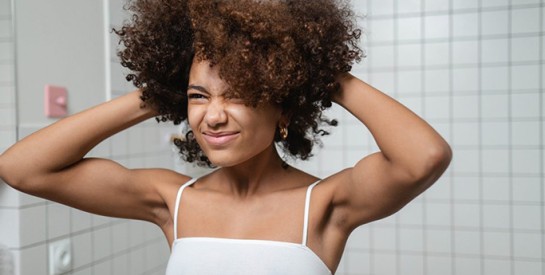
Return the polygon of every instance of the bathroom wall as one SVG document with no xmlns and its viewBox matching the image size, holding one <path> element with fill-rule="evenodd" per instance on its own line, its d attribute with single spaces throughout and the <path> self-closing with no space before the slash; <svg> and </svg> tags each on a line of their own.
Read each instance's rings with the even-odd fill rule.
<svg viewBox="0 0 545 275">
<path fill-rule="evenodd" d="M 109 30 L 122 21 L 121 1 L 53 0 L 49 1 L 29 0 L 12 1 L 16 6 L 12 15 L 10 0 L 0 0 L 0 147 L 2 151 L 15 142 L 16 134 L 21 138 L 55 121 L 44 116 L 42 104 L 44 84 L 53 84 L 67 87 L 69 113 L 74 113 L 135 89 L 124 80 L 124 73 L 115 56 L 116 40 Z M 0 244 L 8 247 L 14 260 L 13 269 L 17 275 L 48 274 L 48 245 L 59 240 L 70 239 L 72 248 L 73 268 L 69 274 L 164 274 L 165 263 L 168 258 L 168 246 L 160 230 L 153 225 L 144 222 L 108 218 L 90 214 L 58 204 L 17 192 L 4 184 L 0 184 Z M 106 140 L 91 152 L 90 156 L 111 158 L 130 168 L 140 167 L 159 167 L 175 169 L 175 155 L 168 143 L 170 135 L 177 132 L 177 128 L 150 120 Z M 15 89 L 19 98 L 15 103 Z M 14 120 L 16 107 L 18 121 Z"/>
<path fill-rule="evenodd" d="M 395 215 L 359 228 L 351 235 L 338 275 L 389 275 L 482 274 L 487 275 L 544 274 L 544 195 L 544 110 L 543 81 L 545 77 L 543 52 L 545 23 L 543 0 L 353 0 L 354 7 L 362 14 L 361 24 L 365 29 L 364 44 L 368 57 L 353 69 L 353 73 L 400 101 L 431 124 L 452 145 L 454 157 L 450 167 L 436 184 Z M 378 150 L 368 131 L 349 114 L 335 106 L 329 116 L 339 118 L 340 126 L 332 130 L 332 135 L 324 139 L 324 146 L 312 161 L 300 166 L 322 176 L 352 165 L 363 156 Z"/>
</svg>

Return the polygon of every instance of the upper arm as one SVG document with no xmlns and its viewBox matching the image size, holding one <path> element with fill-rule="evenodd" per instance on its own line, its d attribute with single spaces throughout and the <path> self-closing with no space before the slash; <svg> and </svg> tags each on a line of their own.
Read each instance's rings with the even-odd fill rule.
<svg viewBox="0 0 545 275">
<path fill-rule="evenodd" d="M 389 161 L 381 152 L 376 152 L 362 159 L 352 168 L 346 169 L 331 177 L 332 184 L 334 184 L 332 201 L 335 211 L 342 219 L 342 226 L 349 230 L 361 225 L 390 215 L 396 212 L 435 182 L 448 166 L 448 161 L 445 166 L 445 157 L 430 157 L 428 163 L 426 172 L 418 175 L 411 174 L 405 169 Z"/>
<path fill-rule="evenodd" d="M 167 209 L 164 194 L 160 191 L 165 189 L 165 185 L 174 185 L 182 176 L 174 172 L 156 169 L 152 170 L 141 169 L 137 170 L 128 169 L 111 160 L 92 158 L 84 159 L 69 167 L 57 172 L 53 172 L 30 179 L 18 186 L 21 191 L 92 213 L 106 216 L 144 220 L 159 223 L 161 210 Z"/>
</svg>

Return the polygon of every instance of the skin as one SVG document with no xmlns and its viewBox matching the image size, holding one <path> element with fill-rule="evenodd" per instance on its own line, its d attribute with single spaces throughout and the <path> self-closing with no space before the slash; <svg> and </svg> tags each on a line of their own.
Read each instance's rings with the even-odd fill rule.
<svg viewBox="0 0 545 275">
<path fill-rule="evenodd" d="M 199 143 L 211 161 L 221 168 L 201 178 L 193 185 L 185 190 L 180 208 L 179 231 L 177 237 L 194 237 L 199 236 L 242 239 L 261 239 L 300 243 L 301 239 L 305 191 L 318 178 L 291 167 L 284 169 L 273 144 L 274 133 L 279 125 L 285 125 L 289 122 L 277 106 L 267 105 L 252 108 L 224 95 L 226 85 L 217 74 L 217 68 L 211 68 L 207 62 L 193 63 L 190 75 L 188 119 Z M 181 185 L 189 180 L 189 176 L 162 169 L 128 169 L 110 160 L 83 158 L 86 153 L 107 137 L 156 115 L 154 110 L 147 107 L 141 108 L 140 91 L 135 91 L 61 120 L 19 141 L 0 156 L 0 177 L 11 186 L 21 191 L 93 213 L 109 216 L 145 220 L 156 224 L 162 229 L 169 244 L 173 242 L 173 219 L 176 192 Z M 342 170 L 324 179 L 313 190 L 310 209 L 308 245 L 332 271 L 336 270 L 349 235 L 356 227 L 387 216 L 397 211 L 436 181 L 449 165 L 452 155 L 449 145 L 429 124 L 398 102 L 350 74 L 337 76 L 342 88 L 333 101 L 349 111 L 369 129 L 381 150 L 364 157 L 353 167 Z"/>
</svg>

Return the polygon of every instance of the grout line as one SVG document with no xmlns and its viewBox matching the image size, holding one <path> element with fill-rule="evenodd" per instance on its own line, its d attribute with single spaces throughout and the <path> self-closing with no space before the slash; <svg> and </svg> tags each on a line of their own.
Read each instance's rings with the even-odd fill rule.
<svg viewBox="0 0 545 275">
<path fill-rule="evenodd" d="M 543 86 L 544 65 L 542 64 L 539 68 L 539 90 L 542 92 L 539 92 L 539 109 L 541 113 L 541 123 L 539 123 L 539 143 L 541 148 L 539 158 L 541 176 L 540 177 L 540 201 L 543 202 L 545 201 L 545 173 L 544 169 L 545 165 L 544 152 L 544 145 L 543 143 L 545 134 L 544 133 L 543 120 L 545 116 L 544 108 L 543 103 L 544 98 L 543 96 L 544 84 Z M 543 273 L 545 270 L 545 238 L 543 232 L 541 235 L 541 269 Z M 543 41 L 545 37 L 541 36 L 539 39 L 539 57 L 540 61 L 544 61 L 544 46 Z M 543 23 L 545 19 L 544 14 L 543 2 L 541 8 L 539 11 L 540 33 L 544 31 Z M 541 207 L 541 228 L 542 232 L 545 231 L 545 212 L 544 207 Z"/>
<path fill-rule="evenodd" d="M 454 86 L 454 66 L 453 62 L 454 50 L 453 43 L 454 45 L 454 15 L 453 8 L 454 0 L 449 0 L 449 19 L 448 54 L 448 72 L 449 80 L 448 78 L 449 118 L 449 129 L 451 144 L 454 140 L 454 125 L 453 121 L 454 115 L 454 98 L 453 94 Z M 456 274 L 456 258 L 455 227 L 454 219 L 455 215 L 453 204 L 453 195 L 455 192 L 454 185 L 450 183 L 449 188 L 450 224 L 450 240 L 451 244 L 449 257 L 452 259 L 451 264 L 451 273 Z M 449 171 L 451 182 L 452 178 L 453 169 L 450 169 Z"/>
<path fill-rule="evenodd" d="M 507 137 L 508 141 L 508 156 L 507 160 L 508 164 L 508 174 L 509 196 L 508 200 L 509 202 L 509 226 L 511 230 L 509 234 L 509 250 L 511 266 L 510 267 L 510 274 L 515 275 L 514 262 L 515 255 L 514 254 L 514 234 L 512 230 L 514 227 L 514 223 L 513 188 L 513 167 L 512 158 L 513 154 L 512 143 L 513 137 L 512 133 L 513 125 L 512 117 L 513 115 L 512 104 L 513 100 L 512 89 L 512 73 L 513 75 L 512 65 L 512 0 L 508 0 L 508 13 L 507 17 L 508 23 L 508 43 L 507 47 L 508 73 L 507 77 L 508 97 L 508 119 L 507 123 L 508 133 Z"/>
<path fill-rule="evenodd" d="M 479 189 L 478 193 L 479 227 L 479 253 L 480 273 L 485 275 L 485 265 L 484 230 L 484 209 L 483 205 L 484 199 L 483 162 L 483 109 L 482 111 L 483 94 L 479 91 L 478 102 L 478 112 L 479 116 L 478 127 L 478 181 Z M 477 80 L 478 90 L 482 91 L 482 73 L 483 69 L 482 54 L 482 44 L 483 38 L 482 31 L 483 27 L 482 10 L 482 0 L 478 0 L 478 51 L 478 76 Z"/>
</svg>

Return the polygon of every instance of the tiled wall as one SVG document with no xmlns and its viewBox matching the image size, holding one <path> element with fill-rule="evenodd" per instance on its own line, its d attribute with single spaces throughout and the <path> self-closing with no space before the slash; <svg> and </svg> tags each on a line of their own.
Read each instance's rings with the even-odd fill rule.
<svg viewBox="0 0 545 275">
<path fill-rule="evenodd" d="M 13 18 L 9 0 L 0 0 L 0 147 L 2 151 L 15 142 L 16 128 L 21 138 L 54 121 L 44 118 L 42 107 L 29 108 L 29 105 L 40 105 L 42 88 L 45 83 L 65 84 L 69 91 L 69 109 L 73 113 L 131 90 L 131 86 L 125 83 L 122 70 L 115 55 L 115 50 L 110 50 L 110 22 L 119 21 L 120 5 L 114 1 L 70 1 L 62 0 L 17 2 L 18 17 L 16 30 L 18 38 L 17 68 L 20 99 L 19 109 L 22 114 L 21 121 L 15 123 L 15 70 L 14 37 L 11 26 Z M 163 274 L 169 251 L 163 235 L 157 227 L 145 222 L 114 219 L 93 215 L 20 193 L 0 182 L 0 257 L 0 274 L 9 274 L 4 267 L 2 246 L 8 247 L 11 260 L 11 269 L 18 275 L 48 274 L 48 245 L 58 240 L 70 239 L 73 251 L 73 271 L 69 274 Z M 174 153 L 168 144 L 169 136 L 177 131 L 175 127 L 150 120 L 116 135 L 102 143 L 88 155 L 93 156 L 111 158 L 130 168 L 155 167 L 175 169 Z M 69 50 L 54 50 L 62 43 L 52 37 L 67 35 L 71 34 L 70 39 L 62 41 Z M 41 22 L 39 27 L 31 20 L 23 20 L 31 10 L 39 13 L 32 17 Z M 63 66 L 78 61 L 85 62 L 86 68 Z M 83 39 L 93 39 L 89 49 L 83 49 Z M 40 27 L 45 28 L 38 34 L 34 32 Z M 74 32 L 68 31 L 72 27 L 78 31 Z M 102 74 L 93 74 L 94 69 Z M 57 14 L 52 18 L 46 14 Z M 40 48 L 31 45 L 42 44 Z M 84 59 L 90 57 L 91 63 Z M 46 71 L 39 66 L 48 67 Z"/>
<path fill-rule="evenodd" d="M 14 51 L 13 19 L 11 5 L 11 0 L 0 0 L 0 153 L 16 141 L 15 90 L 15 79 L 14 74 L 15 70 Z M 18 219 L 18 211 L 17 207 L 18 203 L 15 192 L 9 188 L 0 180 L 0 274 L 8 273 L 13 271 L 15 267 L 15 262 L 13 250 L 13 245 L 17 240 L 18 232 L 17 234 L 18 227 L 13 225 Z"/>
<path fill-rule="evenodd" d="M 338 274 L 409 275 L 470 275 L 537 275 L 545 273 L 544 202 L 544 98 L 543 94 L 545 25 L 543 0 L 352 0 L 359 13 L 367 15 L 361 21 L 366 30 L 365 42 L 368 58 L 354 68 L 353 73 L 400 101 L 431 124 L 450 144 L 455 154 L 450 167 L 436 184 L 395 215 L 361 227 L 354 232 L 349 242 Z M 378 150 L 367 130 L 346 112 L 335 107 L 329 116 L 339 118 L 340 126 L 333 130 L 333 135 L 324 139 L 324 147 L 312 162 L 300 165 L 323 177 L 343 167 L 352 165 L 364 155 Z"/>
</svg>

